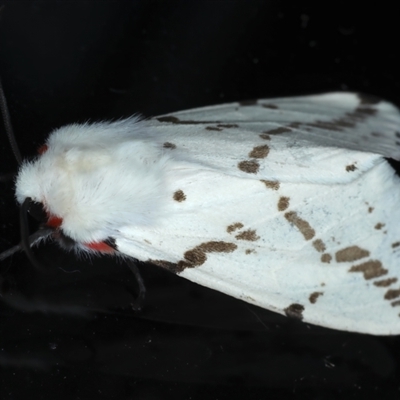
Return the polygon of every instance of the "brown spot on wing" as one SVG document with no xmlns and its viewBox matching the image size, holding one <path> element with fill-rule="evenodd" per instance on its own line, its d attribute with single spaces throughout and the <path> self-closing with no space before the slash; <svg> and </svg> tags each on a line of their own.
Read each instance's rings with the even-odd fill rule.
<svg viewBox="0 0 400 400">
<path fill-rule="evenodd" d="M 255 250 L 253 249 L 246 249 L 245 252 L 246 255 L 253 253 L 255 253 Z"/>
<path fill-rule="evenodd" d="M 278 109 L 279 107 L 273 104 L 262 104 L 262 107 L 269 109 Z"/>
<path fill-rule="evenodd" d="M 149 259 L 148 262 L 163 268 L 168 270 L 171 272 L 176 273 L 181 272 L 181 270 L 176 263 L 168 262 L 170 261 L 161 260 L 157 260 Z"/>
<path fill-rule="evenodd" d="M 205 120 L 201 121 L 191 120 L 182 120 L 177 117 L 173 116 L 163 116 L 165 117 L 161 117 L 155 118 L 160 122 L 164 122 L 182 125 L 194 125 L 215 124 L 219 125 L 221 121 L 211 121 Z"/>
<path fill-rule="evenodd" d="M 230 233 L 234 232 L 236 230 L 243 228 L 244 225 L 242 223 L 238 222 L 232 224 L 227 227 L 227 232 Z"/>
<path fill-rule="evenodd" d="M 369 207 L 368 209 L 368 213 L 372 213 L 374 209 L 374 207 Z"/>
<path fill-rule="evenodd" d="M 384 223 L 377 223 L 374 228 L 377 230 L 378 230 L 382 229 L 385 225 Z"/>
<path fill-rule="evenodd" d="M 185 252 L 184 255 L 184 260 L 179 261 L 177 265 L 179 270 L 182 271 L 186 268 L 191 268 L 199 266 L 203 264 L 207 259 L 206 253 L 230 253 L 236 250 L 237 246 L 236 244 L 222 241 L 209 241 L 201 244 L 192 249 Z"/>
<path fill-rule="evenodd" d="M 350 164 L 352 165 L 347 165 L 346 167 L 346 171 L 349 172 L 355 171 L 357 168 L 354 164 Z"/>
<path fill-rule="evenodd" d="M 333 131 L 341 131 L 347 128 L 355 128 L 358 123 L 362 122 L 371 116 L 375 115 L 377 111 L 375 108 L 369 106 L 362 104 L 353 111 L 345 113 L 343 117 L 326 121 L 318 120 L 314 122 L 301 124 L 301 125 L 319 128 L 324 130 Z"/>
<path fill-rule="evenodd" d="M 278 127 L 280 128 L 276 128 L 262 132 L 265 134 L 274 135 L 281 134 L 285 133 L 292 132 L 292 129 L 288 127 Z"/>
<path fill-rule="evenodd" d="M 391 285 L 392 284 L 397 282 L 399 280 L 396 278 L 389 278 L 384 280 L 376 281 L 375 280 L 374 285 L 378 287 L 386 287 Z"/>
<path fill-rule="evenodd" d="M 238 163 L 238 168 L 242 171 L 248 173 L 257 173 L 259 170 L 260 165 L 259 164 L 257 161 L 249 160 L 245 160 L 247 161 L 242 161 Z"/>
<path fill-rule="evenodd" d="M 325 293 L 321 292 L 313 292 L 309 297 L 309 299 L 310 303 L 315 304 L 319 296 L 323 295 Z"/>
<path fill-rule="evenodd" d="M 266 158 L 269 152 L 269 147 L 266 145 L 260 145 L 262 146 L 257 146 L 253 148 L 253 150 L 249 153 L 249 157 L 252 158 Z"/>
<path fill-rule="evenodd" d="M 261 180 L 261 182 L 263 182 L 267 188 L 274 190 L 278 190 L 280 187 L 280 183 L 277 181 Z"/>
<path fill-rule="evenodd" d="M 297 228 L 302 234 L 306 240 L 308 240 L 312 239 L 315 235 L 315 230 L 311 227 L 309 223 L 298 216 L 296 212 L 292 211 L 284 214 L 285 218 Z"/>
<path fill-rule="evenodd" d="M 186 196 L 182 190 L 178 190 L 174 192 L 173 199 L 178 202 L 182 202 L 186 200 Z"/>
<path fill-rule="evenodd" d="M 289 206 L 290 198 L 288 197 L 283 196 L 279 198 L 278 205 L 278 211 L 282 211 L 286 210 Z"/>
<path fill-rule="evenodd" d="M 165 142 L 163 145 L 164 148 L 172 149 L 170 150 L 176 149 L 176 145 L 172 143 L 168 142 Z"/>
<path fill-rule="evenodd" d="M 328 253 L 324 253 L 326 254 L 322 254 L 321 258 L 321 262 L 326 263 L 330 263 L 331 259 L 332 261 L 332 256 Z"/>
<path fill-rule="evenodd" d="M 399 297 L 400 295 L 400 289 L 390 289 L 385 293 L 384 298 L 387 300 L 391 300 Z"/>
<path fill-rule="evenodd" d="M 358 260 L 362 258 L 370 256 L 370 252 L 357 246 L 351 246 L 346 248 L 345 248 L 336 252 L 335 257 L 337 262 L 350 262 Z"/>
<path fill-rule="evenodd" d="M 223 129 L 218 127 L 208 126 L 204 129 L 212 131 L 222 131 Z"/>
<path fill-rule="evenodd" d="M 392 243 L 392 248 L 396 248 L 396 247 L 400 246 L 400 241 L 398 242 L 396 242 Z"/>
<path fill-rule="evenodd" d="M 256 230 L 253 230 L 249 229 L 247 230 L 242 232 L 236 235 L 235 238 L 239 240 L 254 241 L 256 241 L 261 238 L 256 234 Z"/>
<path fill-rule="evenodd" d="M 358 265 L 352 266 L 349 270 L 349 272 L 362 272 L 365 280 L 366 279 L 367 280 L 379 277 L 388 273 L 388 270 L 384 269 L 382 266 L 381 262 L 377 260 L 371 260 L 364 263 Z"/>
<path fill-rule="evenodd" d="M 260 138 L 264 140 L 271 140 L 271 138 L 267 133 L 263 133 L 259 135 Z"/>
<path fill-rule="evenodd" d="M 222 128 L 237 128 L 240 126 L 236 124 L 221 124 L 223 123 L 219 124 L 218 123 L 217 127 Z"/>
<path fill-rule="evenodd" d="M 284 309 L 286 316 L 297 319 L 301 320 L 303 319 L 303 315 L 302 314 L 304 310 L 305 309 L 303 305 L 295 303 L 291 304 L 291 305 Z"/>
<path fill-rule="evenodd" d="M 179 120 L 179 118 L 172 116 L 165 116 L 163 117 L 159 117 L 156 119 L 160 122 L 166 122 L 171 123 L 178 124 L 182 121 Z"/>
<path fill-rule="evenodd" d="M 312 244 L 313 244 L 314 248 L 319 252 L 324 252 L 326 249 L 326 247 L 324 243 L 321 239 L 317 239 L 315 240 L 314 240 Z"/>
</svg>

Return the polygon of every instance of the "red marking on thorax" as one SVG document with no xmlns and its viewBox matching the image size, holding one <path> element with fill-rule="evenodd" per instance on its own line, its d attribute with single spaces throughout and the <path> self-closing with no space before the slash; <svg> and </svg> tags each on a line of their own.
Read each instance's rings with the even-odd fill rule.
<svg viewBox="0 0 400 400">
<path fill-rule="evenodd" d="M 115 251 L 114 248 L 113 248 L 104 242 L 92 242 L 90 243 L 84 243 L 84 246 L 88 247 L 90 249 L 104 253 L 112 253 Z"/>
<path fill-rule="evenodd" d="M 37 150 L 40 155 L 44 154 L 48 149 L 48 145 L 46 144 L 44 144 L 37 149 L 39 150 Z"/>
<path fill-rule="evenodd" d="M 47 226 L 51 228 L 57 228 L 61 226 L 63 221 L 62 218 L 55 216 L 50 215 L 48 218 L 48 220 L 46 223 Z"/>
</svg>

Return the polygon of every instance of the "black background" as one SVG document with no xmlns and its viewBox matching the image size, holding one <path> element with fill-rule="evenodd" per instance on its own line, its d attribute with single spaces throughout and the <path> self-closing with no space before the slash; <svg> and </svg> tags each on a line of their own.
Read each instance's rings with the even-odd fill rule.
<svg viewBox="0 0 400 400">
<path fill-rule="evenodd" d="M 0 14 L 0 70 L 18 142 L 25 157 L 33 154 L 51 130 L 66 123 L 118 118 L 136 113 L 150 116 L 194 107 L 259 97 L 269 97 L 339 90 L 360 91 L 380 96 L 400 104 L 398 13 L 396 7 L 380 2 L 371 7 L 357 2 L 321 2 L 320 7 L 310 2 L 258 1 L 133 1 L 54 1 L 4 2 Z M 49 243 L 35 251 L 48 272 L 41 274 L 34 270 L 22 253 L 0 263 L 0 394 L 2 399 L 38 398 L 193 399 L 239 399 L 292 398 L 309 399 L 398 398 L 400 390 L 400 339 L 396 337 L 377 337 L 335 331 L 296 322 L 193 284 L 152 266 L 140 265 L 148 291 L 143 312 L 134 312 L 128 308 L 136 282 L 123 264 L 110 258 L 81 260 Z M 13 196 L 13 182 L 1 183 L 0 251 L 18 242 L 18 212 Z M 14 172 L 17 167 L 4 133 L 0 143 L 0 172 Z"/>
</svg>

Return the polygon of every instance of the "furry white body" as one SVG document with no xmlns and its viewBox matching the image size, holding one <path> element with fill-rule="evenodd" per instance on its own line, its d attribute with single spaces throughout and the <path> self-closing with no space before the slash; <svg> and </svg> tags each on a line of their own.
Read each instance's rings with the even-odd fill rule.
<svg viewBox="0 0 400 400">
<path fill-rule="evenodd" d="M 130 120 L 89 125 L 71 125 L 54 132 L 47 142 L 48 150 L 35 161 L 23 165 L 17 180 L 17 198 L 21 203 L 27 197 L 44 204 L 49 214 L 62 219 L 61 230 L 85 249 L 87 243 L 106 241 L 111 236 L 122 254 L 163 266 L 190 280 L 268 309 L 301 318 L 308 322 L 338 329 L 378 334 L 399 334 L 400 328 L 400 181 L 383 156 L 400 159 L 397 132 L 400 128 L 400 115 L 394 107 L 384 102 L 367 101 L 353 94 L 337 93 L 327 95 L 265 100 L 249 105 L 231 104 L 186 111 L 145 121 Z"/>
</svg>

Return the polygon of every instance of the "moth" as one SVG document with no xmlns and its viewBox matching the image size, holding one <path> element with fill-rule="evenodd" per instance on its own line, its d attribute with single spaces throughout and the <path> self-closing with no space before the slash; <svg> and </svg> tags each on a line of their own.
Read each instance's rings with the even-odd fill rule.
<svg viewBox="0 0 400 400">
<path fill-rule="evenodd" d="M 16 199 L 21 204 L 39 204 L 50 236 L 78 252 L 109 253 L 155 264 L 192 281 L 261 307 L 314 324 L 341 330 L 387 335 L 400 334 L 400 180 L 386 158 L 400 160 L 400 114 L 395 106 L 378 98 L 352 93 L 329 93 L 320 95 L 250 101 L 200 108 L 147 119 L 133 117 L 120 121 L 68 125 L 53 131 L 34 160 L 22 162 L 16 181 Z"/>
</svg>

